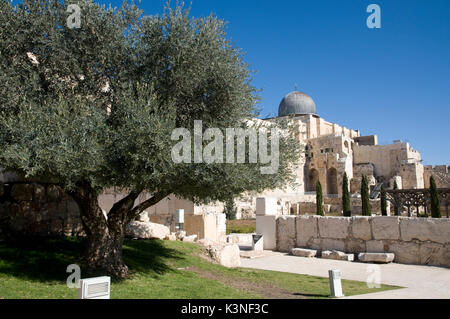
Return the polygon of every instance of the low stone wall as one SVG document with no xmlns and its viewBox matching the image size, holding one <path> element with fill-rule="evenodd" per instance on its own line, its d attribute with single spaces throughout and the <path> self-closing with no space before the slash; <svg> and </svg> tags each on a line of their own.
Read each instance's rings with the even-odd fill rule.
<svg viewBox="0 0 450 319">
<path fill-rule="evenodd" d="M 57 236 L 79 236 L 84 234 L 81 222 L 79 209 L 77 204 L 57 186 L 33 183 L 14 183 L 0 184 L 0 234 L 8 235 L 9 234 Z"/>
<path fill-rule="evenodd" d="M 75 201 L 59 187 L 55 185 L 27 182 L 0 184 L 0 235 L 41 236 L 83 236 L 84 232 L 81 221 L 79 208 Z M 188 235 L 197 235 L 199 239 L 208 239 L 222 242 L 226 242 L 226 226 L 225 213 L 202 213 L 195 210 L 202 209 L 208 206 L 196 206 L 192 205 L 191 214 L 185 214 L 185 229 Z M 165 225 L 169 227 L 172 232 L 176 231 L 176 227 L 174 215 L 175 208 L 187 201 L 183 200 L 166 198 L 158 207 L 151 207 L 147 210 L 151 222 Z M 123 194 L 107 191 L 99 197 L 99 204 L 103 210 L 110 209 L 114 202 L 123 198 Z M 144 194 L 135 202 L 138 203 L 146 199 Z"/>
<path fill-rule="evenodd" d="M 342 198 L 330 198 L 324 197 L 323 207 L 325 214 L 329 214 L 342 215 Z M 316 204 L 315 202 L 297 202 L 298 212 L 299 215 L 304 215 L 306 214 L 311 215 L 315 215 L 317 211 Z M 359 198 L 351 198 L 350 201 L 352 215 L 362 215 L 362 200 Z M 370 201 L 372 213 L 381 215 L 381 199 L 371 199 Z M 390 211 L 390 205 L 388 205 L 388 215 Z"/>
<path fill-rule="evenodd" d="M 306 248 L 320 250 L 337 250 L 349 253 L 374 252 L 389 252 L 395 254 L 395 262 L 409 264 L 418 264 L 442 266 L 450 267 L 450 219 L 444 219 L 393 217 L 363 217 L 359 216 L 349 217 L 294 216 L 279 216 L 276 221 L 276 249 L 283 252 L 290 252 L 292 248 Z"/>
</svg>

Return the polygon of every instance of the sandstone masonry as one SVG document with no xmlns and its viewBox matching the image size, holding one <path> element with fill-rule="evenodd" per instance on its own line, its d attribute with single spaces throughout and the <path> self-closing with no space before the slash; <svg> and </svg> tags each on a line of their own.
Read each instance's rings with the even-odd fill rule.
<svg viewBox="0 0 450 319">
<path fill-rule="evenodd" d="M 420 264 L 450 267 L 450 220 L 444 219 L 397 217 L 362 217 L 358 216 L 350 217 L 295 216 L 279 216 L 276 221 L 276 246 L 278 251 L 291 252 L 293 248 L 315 249 L 320 251 L 335 250 L 354 254 L 365 253 L 395 253 L 395 258 L 394 262 L 410 264 Z"/>
</svg>

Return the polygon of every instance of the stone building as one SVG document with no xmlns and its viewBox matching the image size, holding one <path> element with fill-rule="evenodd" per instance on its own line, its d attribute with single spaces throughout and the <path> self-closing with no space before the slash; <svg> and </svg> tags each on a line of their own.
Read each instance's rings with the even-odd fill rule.
<svg viewBox="0 0 450 319">
<path fill-rule="evenodd" d="M 312 213 L 316 210 L 314 204 L 316 183 L 320 180 L 325 198 L 324 201 L 327 212 L 339 214 L 340 210 L 340 202 L 335 200 L 342 196 L 342 184 L 344 173 L 348 176 L 352 198 L 352 211 L 360 211 L 358 195 L 363 175 L 367 176 L 372 189 L 380 188 L 382 183 L 387 188 L 392 188 L 395 180 L 399 188 L 410 189 L 418 189 L 429 187 L 429 178 L 433 174 L 437 181 L 438 187 L 450 187 L 450 175 L 447 166 L 424 167 L 420 153 L 412 148 L 408 142 L 396 141 L 387 145 L 378 145 L 378 135 L 362 136 L 360 131 L 344 127 L 327 121 L 318 115 L 316 105 L 312 98 L 304 93 L 295 91 L 285 96 L 280 103 L 278 117 L 265 119 L 269 121 L 277 121 L 281 119 L 287 119 L 292 122 L 298 131 L 299 142 L 303 145 L 305 152 L 299 160 L 299 168 L 297 172 L 297 182 L 298 186 L 294 189 L 280 190 L 272 190 L 253 196 L 246 194 L 245 200 L 237 199 L 237 205 L 247 212 L 249 205 L 255 207 L 255 197 L 274 197 L 278 199 L 279 213 L 286 215 L 295 214 Z M 380 209 L 379 201 L 373 200 L 372 205 L 374 213 L 379 213 Z"/>
<path fill-rule="evenodd" d="M 450 187 L 450 174 L 447 166 L 423 166 L 420 153 L 412 148 L 409 144 L 398 141 L 388 145 L 379 145 L 377 135 L 362 136 L 359 130 L 350 129 L 327 121 L 318 115 L 316 105 L 311 97 L 301 92 L 292 92 L 284 97 L 280 103 L 278 117 L 265 119 L 267 121 L 277 121 L 281 119 L 288 119 L 298 131 L 299 142 L 304 146 L 305 151 L 298 160 L 299 164 L 296 174 L 297 187 L 280 190 L 268 190 L 262 194 L 244 194 L 235 201 L 237 209 L 237 218 L 254 218 L 256 213 L 256 198 L 261 197 L 272 197 L 277 200 L 277 215 L 315 214 L 315 189 L 317 181 L 321 182 L 324 194 L 324 208 L 327 214 L 342 215 L 340 200 L 344 173 L 348 176 L 350 184 L 352 214 L 361 213 L 361 201 L 358 197 L 362 176 L 368 176 L 372 188 L 376 188 L 383 184 L 392 189 L 395 180 L 399 188 L 414 189 L 429 187 L 429 177 L 434 175 L 439 188 Z M 4 174 L 0 171 L 0 209 L 3 213 L 0 222 L 0 226 L 16 220 L 13 226 L 27 232 L 35 233 L 78 234 L 82 232 L 78 209 L 72 199 L 63 194 L 56 198 L 55 193 L 59 189 L 49 185 L 42 185 L 37 181 L 24 180 L 12 173 Z M 185 225 L 188 235 L 194 234 L 202 238 L 207 238 L 221 241 L 225 240 L 225 228 L 224 205 L 220 203 L 200 206 L 196 205 L 189 201 L 171 195 L 147 210 L 151 221 L 163 224 L 175 230 L 175 213 L 177 209 L 185 209 Z M 113 204 L 124 196 L 121 192 L 109 190 L 100 196 L 99 203 L 104 211 L 109 211 Z M 380 200 L 371 199 L 372 212 L 380 214 Z M 136 204 L 147 199 L 145 194 L 137 200 Z"/>
</svg>

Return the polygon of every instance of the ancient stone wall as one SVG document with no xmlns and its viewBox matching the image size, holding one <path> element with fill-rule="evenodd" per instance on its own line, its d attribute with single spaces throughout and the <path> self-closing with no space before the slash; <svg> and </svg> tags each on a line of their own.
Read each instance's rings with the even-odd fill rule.
<svg viewBox="0 0 450 319">
<path fill-rule="evenodd" d="M 76 236 L 83 235 L 83 232 L 78 205 L 57 186 L 51 185 L 32 183 L 12 183 L 4 184 L 0 183 L 0 232 L 4 235 L 12 235 L 19 234 L 23 235 L 66 236 Z"/>
<path fill-rule="evenodd" d="M 343 215 L 342 206 L 342 198 L 331 198 L 325 197 L 323 203 L 323 207 L 325 214 Z M 298 209 L 296 215 L 315 215 L 317 210 L 315 202 L 301 202 L 294 204 Z M 362 203 L 361 198 L 351 198 L 350 201 L 352 216 L 357 215 L 362 215 Z M 380 199 L 370 200 L 372 214 L 376 214 L 381 215 L 381 203 Z M 390 212 L 388 204 L 388 214 Z"/>
<path fill-rule="evenodd" d="M 437 187 L 440 188 L 450 188 L 450 176 L 449 167 L 445 165 L 441 165 L 437 166 L 425 166 L 424 169 L 424 187 L 429 189 L 430 185 L 430 176 L 434 176 L 436 183 Z"/>
<path fill-rule="evenodd" d="M 450 267 L 450 219 L 444 219 L 393 217 L 331 217 L 309 216 L 279 216 L 276 221 L 276 249 L 283 252 L 290 252 L 292 248 L 306 248 L 320 250 L 337 250 L 349 253 L 374 252 L 389 252 L 395 254 L 395 262 L 409 264 L 418 264 L 444 266 Z"/>
<path fill-rule="evenodd" d="M 375 164 L 377 176 L 383 177 L 386 180 L 388 180 L 398 173 L 402 165 L 410 163 L 417 163 L 421 161 L 420 153 L 410 147 L 409 143 L 396 143 L 398 144 L 382 145 L 376 145 L 372 146 L 366 145 L 355 145 L 353 149 L 354 151 L 353 156 L 354 164 L 367 163 L 371 163 Z"/>
<path fill-rule="evenodd" d="M 0 235 L 6 235 L 77 236 L 84 235 L 78 206 L 76 202 L 59 187 L 55 185 L 25 182 L 0 184 Z M 191 202 L 171 195 L 164 199 L 156 205 L 146 210 L 151 222 L 168 226 L 172 231 L 176 231 L 175 218 L 174 219 L 176 209 L 185 209 L 185 225 L 189 235 L 196 234 L 201 239 L 205 238 L 225 242 L 226 228 L 225 216 L 222 212 L 224 206 L 196 206 Z M 125 193 L 112 189 L 99 196 L 99 204 L 106 214 L 115 202 L 123 198 Z M 137 199 L 136 204 L 148 199 L 149 194 L 143 194 Z"/>
<path fill-rule="evenodd" d="M 398 174 L 402 179 L 402 187 L 405 189 L 420 189 L 424 188 L 424 166 L 420 163 L 410 163 L 401 165 Z"/>
</svg>

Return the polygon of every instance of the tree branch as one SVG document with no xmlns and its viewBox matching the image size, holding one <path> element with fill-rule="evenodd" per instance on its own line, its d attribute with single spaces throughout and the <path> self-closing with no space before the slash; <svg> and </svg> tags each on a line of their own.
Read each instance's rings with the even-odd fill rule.
<svg viewBox="0 0 450 319">
<path fill-rule="evenodd" d="M 135 207 L 131 210 L 127 217 L 128 220 L 131 221 L 140 213 L 147 208 L 152 206 L 156 204 L 170 194 L 170 192 L 164 191 L 160 192 L 153 193 L 153 197 L 141 203 Z"/>
<path fill-rule="evenodd" d="M 108 223 L 110 226 L 114 224 L 120 223 L 121 224 L 126 223 L 127 215 L 132 209 L 134 206 L 135 201 L 138 197 L 142 191 L 133 191 L 116 203 L 112 207 L 108 214 Z"/>
</svg>

